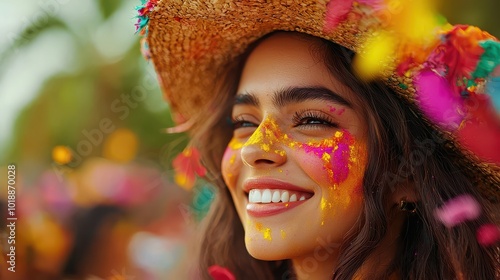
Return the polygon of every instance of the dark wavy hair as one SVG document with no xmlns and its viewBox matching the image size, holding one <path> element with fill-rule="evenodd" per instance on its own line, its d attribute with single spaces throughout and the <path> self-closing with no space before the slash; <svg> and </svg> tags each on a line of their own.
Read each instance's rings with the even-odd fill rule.
<svg viewBox="0 0 500 280">
<path fill-rule="evenodd" d="M 407 214 L 397 241 L 398 247 L 390 266 L 380 268 L 369 277 L 373 279 L 386 279 L 397 274 L 403 279 L 498 279 L 500 269 L 499 246 L 482 247 L 477 242 L 475 233 L 478 227 L 486 223 L 498 224 L 498 206 L 483 198 L 478 191 L 475 181 L 468 172 L 463 157 L 451 143 L 426 121 L 412 103 L 398 95 L 381 81 L 363 82 L 355 75 L 352 66 L 353 52 L 332 42 L 301 33 L 294 34 L 311 42 L 312 49 L 325 64 L 335 77 L 354 92 L 368 126 L 368 161 L 363 181 L 364 197 L 364 210 L 356 225 L 347 235 L 340 249 L 338 265 L 333 270 L 332 279 L 352 279 L 367 259 L 380 245 L 387 231 L 389 218 L 402 210 L 395 207 L 387 207 L 390 193 L 400 188 L 411 188 L 417 198 L 415 213 Z M 232 135 L 232 129 L 229 118 L 242 69 L 247 57 L 256 46 L 271 33 L 256 42 L 242 55 L 225 67 L 216 89 L 218 94 L 209 110 L 200 114 L 193 131 L 193 144 L 201 149 L 204 164 L 209 171 L 210 179 L 216 187 L 216 197 L 207 216 L 201 224 L 195 261 L 189 260 L 194 266 L 195 279 L 211 279 L 207 272 L 208 266 L 217 265 L 226 267 L 234 273 L 237 279 L 295 279 L 294 270 L 290 260 L 268 261 L 257 260 L 249 255 L 244 244 L 244 230 L 235 208 L 230 194 L 221 176 L 220 166 L 223 153 Z M 482 214 L 479 218 L 452 228 L 447 228 L 433 217 L 434 210 L 448 200 L 462 194 L 469 194 L 482 205 Z"/>
</svg>

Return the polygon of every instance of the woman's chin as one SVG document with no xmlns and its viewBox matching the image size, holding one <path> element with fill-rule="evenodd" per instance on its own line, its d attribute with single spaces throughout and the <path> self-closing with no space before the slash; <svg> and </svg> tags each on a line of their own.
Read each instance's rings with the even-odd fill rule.
<svg viewBox="0 0 500 280">
<path fill-rule="evenodd" d="M 275 246 L 266 246 L 254 245 L 256 244 L 249 245 L 247 242 L 246 247 L 247 245 L 247 250 L 252 257 L 259 260 L 268 261 L 275 261 L 279 260 L 288 259 L 290 258 L 290 256 L 285 250 L 285 252 L 281 250 L 273 248 Z"/>
<path fill-rule="evenodd" d="M 291 258 L 296 257 L 296 245 L 292 244 L 288 241 L 282 240 L 271 241 L 263 239 L 258 240 L 246 238 L 246 243 L 245 241 L 246 248 L 249 254 L 256 259 L 267 261 L 271 261 L 287 259 Z"/>
</svg>

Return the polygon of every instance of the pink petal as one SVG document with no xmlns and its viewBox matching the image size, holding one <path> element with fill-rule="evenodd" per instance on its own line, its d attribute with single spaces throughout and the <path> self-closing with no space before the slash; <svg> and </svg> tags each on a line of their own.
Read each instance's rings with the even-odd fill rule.
<svg viewBox="0 0 500 280">
<path fill-rule="evenodd" d="M 237 279 L 235 277 L 227 268 L 216 265 L 213 265 L 208 268 L 208 272 L 213 279 L 216 280 L 233 280 Z"/>
<path fill-rule="evenodd" d="M 353 0 L 332 0 L 327 4 L 327 8 L 325 20 L 325 25 L 324 27 L 326 31 L 332 31 L 341 21 L 345 20 L 348 14 L 352 7 Z"/>
<path fill-rule="evenodd" d="M 474 198 L 469 195 L 461 195 L 452 199 L 445 203 L 445 205 L 440 208 L 436 209 L 434 213 L 436 218 L 443 223 L 446 227 L 450 228 L 458 224 L 466 221 L 476 219 L 480 215 L 481 209 L 479 204 Z"/>
<path fill-rule="evenodd" d="M 426 69 L 417 74 L 415 81 L 415 86 L 417 91 L 416 96 L 418 102 L 422 110 L 430 120 L 448 129 L 452 130 L 458 128 L 463 118 L 463 116 L 459 113 L 464 111 L 463 107 L 463 103 L 459 94 L 455 94 L 448 82 L 445 78 L 430 70 Z"/>
<path fill-rule="evenodd" d="M 489 246 L 494 244 L 500 240 L 500 230 L 496 225 L 490 224 L 487 224 L 483 225 L 478 229 L 476 233 L 476 237 L 479 243 L 480 244 L 484 246 Z"/>
</svg>

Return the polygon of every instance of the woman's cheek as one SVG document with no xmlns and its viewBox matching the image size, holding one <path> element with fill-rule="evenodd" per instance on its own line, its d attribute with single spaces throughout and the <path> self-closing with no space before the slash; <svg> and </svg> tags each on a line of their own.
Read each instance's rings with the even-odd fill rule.
<svg viewBox="0 0 500 280">
<path fill-rule="evenodd" d="M 303 159 L 300 163 L 302 168 L 310 177 L 314 181 L 321 187 L 321 195 L 320 208 L 323 213 L 321 224 L 323 225 L 328 220 L 339 213 L 351 208 L 358 208 L 363 199 L 362 183 L 366 165 L 366 145 L 357 142 L 347 134 L 334 140 L 332 145 L 317 145 L 305 145 L 306 149 L 297 155 Z"/>
<path fill-rule="evenodd" d="M 241 167 L 241 155 L 240 153 L 242 144 L 236 140 L 232 139 L 225 151 L 222 159 L 221 166 L 222 175 L 224 180 L 226 184 L 230 189 L 235 187 L 237 178 Z"/>
<path fill-rule="evenodd" d="M 364 153 L 365 147 L 354 138 L 346 129 L 342 131 L 338 131 L 330 138 L 324 139 L 320 141 L 316 140 L 296 145 L 301 154 L 297 157 L 303 157 L 308 164 L 302 166 L 312 177 L 323 183 L 319 185 L 328 185 L 335 187 L 346 181 L 354 169 L 359 168 L 361 157 L 364 157 Z M 298 161 L 299 163 L 304 161 Z"/>
</svg>

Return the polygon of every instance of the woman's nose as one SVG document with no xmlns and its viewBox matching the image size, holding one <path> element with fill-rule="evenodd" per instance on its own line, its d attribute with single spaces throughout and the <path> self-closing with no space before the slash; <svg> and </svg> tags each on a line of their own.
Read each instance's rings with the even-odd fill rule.
<svg viewBox="0 0 500 280">
<path fill-rule="evenodd" d="M 257 144 L 252 144 L 243 147 L 241 151 L 241 155 L 243 163 L 248 166 L 256 168 L 263 167 L 268 167 L 273 166 L 275 167 L 283 165 L 286 162 L 287 158 L 285 151 L 281 149 L 272 149 L 268 150 L 264 149 Z"/>
<path fill-rule="evenodd" d="M 280 166 L 284 164 L 287 160 L 287 156 L 284 147 L 283 139 L 279 139 L 279 135 L 282 134 L 276 131 L 270 130 L 269 126 L 268 126 L 263 123 L 255 131 L 249 139 L 243 146 L 241 152 L 241 157 L 244 164 L 251 167 L 257 168 L 261 167 Z"/>
</svg>

